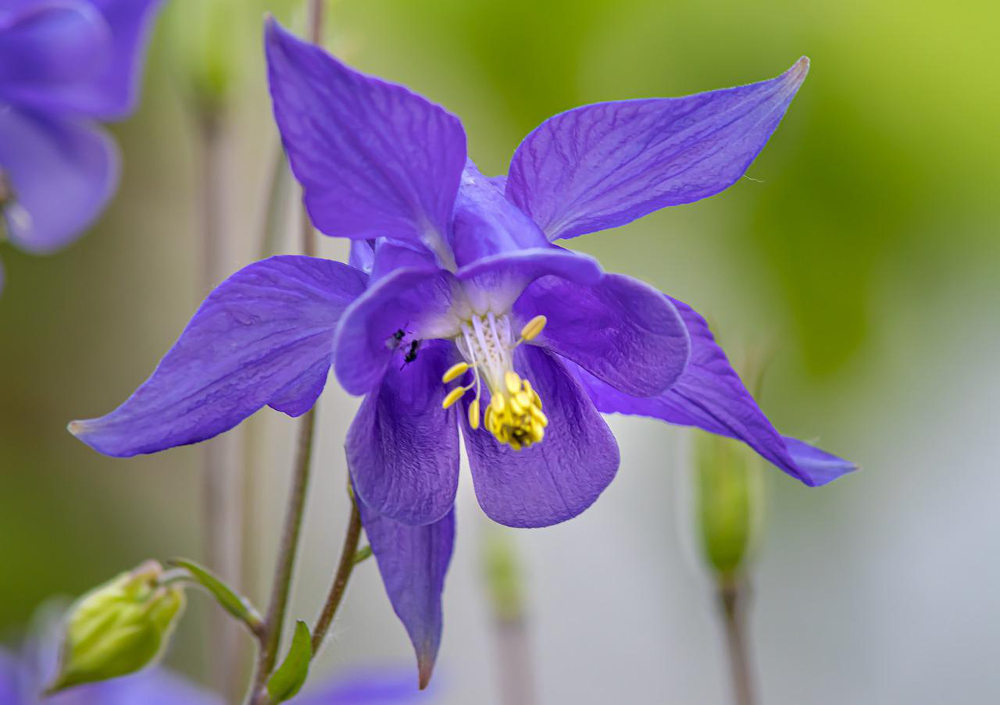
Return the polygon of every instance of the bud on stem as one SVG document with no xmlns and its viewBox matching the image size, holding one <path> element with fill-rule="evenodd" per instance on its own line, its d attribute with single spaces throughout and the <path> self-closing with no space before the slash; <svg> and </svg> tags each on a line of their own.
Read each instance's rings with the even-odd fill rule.
<svg viewBox="0 0 1000 705">
<path fill-rule="evenodd" d="M 52 692 L 84 683 L 109 679 L 133 673 L 150 664 L 160 656 L 185 605 L 184 593 L 180 586 L 160 584 L 163 568 L 156 561 L 149 561 L 84 595 L 71 607 L 66 620 L 58 674 L 48 692 Z"/>
</svg>

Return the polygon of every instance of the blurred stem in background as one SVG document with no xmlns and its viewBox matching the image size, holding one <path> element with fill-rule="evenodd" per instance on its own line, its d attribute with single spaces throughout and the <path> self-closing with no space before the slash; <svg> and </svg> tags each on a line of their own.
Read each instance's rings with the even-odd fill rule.
<svg viewBox="0 0 1000 705">
<path fill-rule="evenodd" d="M 511 532 L 491 523 L 486 529 L 483 547 L 484 572 L 491 606 L 495 637 L 495 644 L 502 705 L 536 705 L 534 672 L 526 618 L 522 569 Z"/>
<path fill-rule="evenodd" d="M 748 609 L 751 596 L 750 570 L 760 538 L 764 509 L 763 464 L 759 457 L 743 445 L 731 439 L 696 431 L 694 451 L 695 487 L 698 525 L 704 559 L 712 574 L 718 607 L 724 627 L 734 697 L 737 705 L 755 705 L 758 685 L 751 639 L 748 633 Z M 743 372 L 753 392 L 757 397 L 764 367 L 758 364 L 745 364 Z"/>
<path fill-rule="evenodd" d="M 176 0 L 171 6 L 168 21 L 174 68 L 189 105 L 196 134 L 197 180 L 202 262 L 197 299 L 201 299 L 228 274 L 234 247 L 229 234 L 227 208 L 231 206 L 227 185 L 233 182 L 227 165 L 228 111 L 242 61 L 239 44 L 251 27 L 245 4 L 238 0 Z M 244 467 L 241 428 L 204 443 L 202 486 L 204 549 L 206 563 L 225 580 L 244 582 L 244 529 L 249 484 Z M 213 687 L 227 694 L 238 694 L 243 676 L 240 661 L 240 631 L 222 614 L 214 610 L 207 620 L 207 659 Z"/>
</svg>

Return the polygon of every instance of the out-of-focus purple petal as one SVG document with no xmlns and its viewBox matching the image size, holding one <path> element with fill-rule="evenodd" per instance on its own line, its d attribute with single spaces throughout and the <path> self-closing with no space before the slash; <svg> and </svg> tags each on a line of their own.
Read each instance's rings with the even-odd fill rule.
<svg viewBox="0 0 1000 705">
<path fill-rule="evenodd" d="M 740 178 L 762 149 L 780 121 L 808 71 L 808 61 L 804 56 L 789 71 L 771 80 L 679 98 L 619 101 L 579 107 L 548 119 L 525 138 L 512 158 L 505 195 L 533 218 L 552 241 L 620 226 L 661 208 L 695 201 L 722 191 Z"/>
<path fill-rule="evenodd" d="M 453 510 L 437 522 L 421 526 L 410 526 L 381 516 L 359 501 L 359 508 L 365 532 L 377 562 L 387 594 L 395 612 L 402 622 L 415 649 L 418 666 L 418 683 L 420 688 L 426 687 L 430 679 L 439 647 L 442 629 L 441 596 L 454 545 L 455 527 Z"/>
<path fill-rule="evenodd" d="M 69 243 L 89 227 L 102 211 L 117 187 L 119 168 L 118 154 L 114 143 L 103 131 L 85 124 L 60 120 L 10 107 L 0 110 L 0 166 L 14 190 L 15 204 L 6 208 L 5 217 L 13 241 L 21 248 L 33 253 L 50 253 Z"/>
<path fill-rule="evenodd" d="M 535 223 L 503 196 L 503 185 L 482 175 L 470 160 L 466 166 L 453 213 L 450 240 L 457 264 L 461 266 L 471 263 L 483 257 L 513 250 L 544 247 L 548 244 L 545 236 Z"/>
<path fill-rule="evenodd" d="M 67 89 L 92 79 L 106 69 L 111 57 L 112 36 L 110 27 L 100 12 L 89 3 L 80 1 L 70 1 L 38 3 L 12 15 L 0 17 L 0 96 L 6 102 L 20 102 L 19 96 L 29 96 L 39 91 L 49 94 Z"/>
<path fill-rule="evenodd" d="M 297 256 L 277 256 L 251 265 L 233 275 L 212 292 L 150 378 L 120 407 L 104 417 L 70 423 L 70 431 L 94 449 L 111 456 L 130 456 L 201 441 L 227 430 L 270 402 L 290 414 L 302 413 L 310 407 L 323 388 L 330 363 L 334 330 L 343 309 L 364 290 L 366 276 L 346 265 L 321 259 Z"/>
<path fill-rule="evenodd" d="M 821 485 L 856 469 L 855 465 L 799 441 L 780 436 L 746 389 L 715 340 L 704 319 L 690 307 L 682 302 L 671 299 L 688 327 L 692 344 L 691 358 L 687 368 L 675 385 L 662 395 L 649 398 L 634 397 L 612 388 L 588 373 L 576 368 L 575 372 L 601 412 L 651 416 L 672 423 L 699 427 L 710 432 L 741 440 L 783 471 L 810 486 Z"/>
<path fill-rule="evenodd" d="M 293 171 L 305 190 L 305 202 L 314 223 L 326 235 L 368 239 L 383 237 L 427 243 L 436 252 L 447 247 L 444 239 L 466 157 L 465 133 L 457 117 L 404 88 L 354 71 L 314 45 L 299 40 L 270 19 L 266 31 L 266 50 L 271 94 L 277 121 Z"/>
<path fill-rule="evenodd" d="M 479 313 L 508 311 L 529 284 L 543 277 L 551 276 L 582 285 L 596 284 L 604 274 L 594 257 L 550 246 L 549 247 L 510 251 L 481 258 L 457 271 L 456 276 L 461 283 L 469 304 Z"/>
<path fill-rule="evenodd" d="M 225 701 L 214 693 L 197 687 L 191 683 L 163 669 L 154 669 L 132 675 L 66 690 L 44 699 L 45 705 L 224 705 Z"/>
<path fill-rule="evenodd" d="M 622 391 L 639 396 L 652 396 L 663 392 L 675 382 L 685 369 L 690 351 L 687 328 L 674 307 L 660 292 L 637 280 L 621 275 L 607 274 L 596 284 L 585 286 L 554 277 L 546 277 L 532 282 L 513 308 L 522 325 L 537 315 L 546 315 L 547 323 L 542 333 L 534 342 L 572 360 L 605 382 Z"/>
<path fill-rule="evenodd" d="M 453 345 L 434 340 L 422 346 L 415 360 L 400 367 L 390 365 L 380 385 L 366 397 L 351 426 L 346 439 L 346 452 L 355 489 L 365 504 L 384 517 L 412 525 L 429 524 L 442 518 L 452 507 L 457 489 L 459 470 L 459 452 L 456 407 L 442 410 L 442 402 L 448 390 L 440 379 L 452 362 Z"/>
<path fill-rule="evenodd" d="M 22 705 L 21 690 L 22 669 L 19 661 L 15 656 L 0 648 L 0 703 L 12 705 Z"/>
<path fill-rule="evenodd" d="M 294 705 L 401 705 L 405 703 L 428 702 L 432 694 L 433 688 L 422 691 L 414 684 L 411 671 L 397 668 L 383 667 L 357 670 L 336 677 L 328 683 L 314 688 L 290 701 Z"/>
<path fill-rule="evenodd" d="M 459 305 L 462 297 L 452 273 L 434 268 L 397 270 L 374 284 L 345 311 L 336 332 L 334 368 L 341 384 L 350 394 L 365 394 L 380 382 L 387 366 L 392 358 L 401 359 L 400 347 L 408 345 L 410 340 L 443 337 L 456 334 L 457 328 L 450 315 L 454 305 Z M 396 336 L 401 333 L 406 336 L 402 340 Z"/>
<path fill-rule="evenodd" d="M 592 504 L 615 476 L 619 463 L 618 446 L 610 430 L 583 389 L 553 354 L 537 347 L 521 346 L 515 354 L 515 371 L 531 382 L 541 398 L 549 423 L 542 441 L 517 452 L 500 443 L 488 432 L 482 429 L 473 431 L 468 425 L 467 413 L 462 415 L 465 441 L 478 501 L 487 515 L 499 523 L 514 527 L 541 527 L 555 524 L 576 516 Z M 466 408 L 472 396 L 466 395 Z"/>
<path fill-rule="evenodd" d="M 89 56 L 80 57 L 80 65 L 87 73 L 59 86 L 21 84 L 15 90 L 1 89 L 6 97 L 20 104 L 44 111 L 59 111 L 100 119 L 120 119 L 133 111 L 137 102 L 147 41 L 156 13 L 164 0 L 54 0 L 37 3 L 27 12 L 34 12 L 46 5 L 70 7 L 97 16 L 107 35 L 105 42 Z M 71 59 L 61 44 L 51 43 L 48 48 L 66 61 Z"/>
</svg>

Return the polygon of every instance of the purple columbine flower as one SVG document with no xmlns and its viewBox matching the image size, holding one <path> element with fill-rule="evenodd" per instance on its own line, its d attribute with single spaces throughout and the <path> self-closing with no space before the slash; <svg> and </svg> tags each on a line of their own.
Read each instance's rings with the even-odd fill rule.
<svg viewBox="0 0 1000 705">
<path fill-rule="evenodd" d="M 144 45 L 155 11 L 162 0 L 0 0 L 0 240 L 7 234 L 16 246 L 31 253 L 51 253 L 72 241 L 98 217 L 117 187 L 119 160 L 114 141 L 91 121 L 119 119 L 129 114 L 135 107 Z M 0 268 L 0 289 L 4 281 Z"/>
<path fill-rule="evenodd" d="M 622 101 L 580 107 L 549 119 L 529 134 L 516 150 L 507 177 L 485 178 L 468 159 L 464 131 L 457 117 L 401 86 L 357 73 L 313 45 L 300 42 L 271 20 L 265 38 L 275 116 L 312 220 L 324 234 L 352 238 L 350 265 L 301 256 L 277 256 L 242 269 L 214 290 L 151 377 L 121 407 L 103 417 L 69 425 L 81 441 L 110 456 L 131 456 L 207 439 L 232 427 L 265 405 L 295 416 L 308 411 L 322 391 L 331 365 L 344 388 L 365 398 L 346 438 L 347 458 L 365 528 L 391 601 L 416 647 L 422 685 L 429 679 L 441 636 L 441 592 L 454 541 L 454 500 L 458 481 L 460 425 L 480 505 L 492 519 L 512 527 L 541 527 L 568 520 L 592 504 L 618 471 L 619 449 L 600 411 L 646 415 L 740 439 L 785 472 L 810 486 L 821 485 L 855 468 L 849 463 L 776 431 L 736 375 L 700 314 L 631 277 L 603 272 L 595 259 L 556 246 L 553 241 L 622 225 L 658 209 L 714 195 L 739 179 L 774 131 L 807 72 L 806 58 L 773 80 L 681 98 Z"/>
</svg>

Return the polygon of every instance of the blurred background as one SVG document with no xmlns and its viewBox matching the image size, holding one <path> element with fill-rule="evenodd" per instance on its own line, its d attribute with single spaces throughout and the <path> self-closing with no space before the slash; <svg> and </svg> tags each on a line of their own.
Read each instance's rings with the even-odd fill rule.
<svg viewBox="0 0 1000 705">
<path fill-rule="evenodd" d="M 860 463 L 864 470 L 821 489 L 808 489 L 770 467 L 766 475 L 767 514 L 755 577 L 751 628 L 763 703 L 994 702 L 1000 700 L 1000 511 L 1000 459 L 995 442 L 1000 411 L 1000 220 L 996 192 L 1000 177 L 996 37 L 1000 8 L 996 2 L 681 2 L 660 0 L 468 1 L 341 0 L 330 4 L 326 45 L 358 68 L 406 84 L 461 116 L 469 135 L 470 153 L 485 174 L 501 174 L 520 138 L 547 116 L 584 102 L 679 95 L 771 78 L 807 53 L 812 71 L 780 128 L 742 181 L 715 198 L 658 213 L 619 230 L 578 238 L 569 245 L 595 255 L 608 270 L 630 273 L 693 305 L 708 317 L 733 356 L 765 349 L 771 358 L 759 401 L 779 428 Z M 0 316 L 0 636 L 12 644 L 38 604 L 52 594 L 75 595 L 148 557 L 204 557 L 199 447 L 128 460 L 102 458 L 65 432 L 68 420 L 106 414 L 146 378 L 208 291 L 200 273 L 198 126 L 185 83 L 204 23 L 184 0 L 173 0 L 154 34 L 139 113 L 112 129 L 123 151 L 123 184 L 111 208 L 87 236 L 55 257 L 30 257 L 0 243 L 7 279 Z M 710 581 L 699 560 L 692 496 L 691 432 L 648 420 L 611 418 L 623 453 L 619 476 L 594 507 L 572 522 L 544 530 L 508 531 L 523 563 L 527 623 L 540 703 L 726 703 L 731 698 L 724 645 Z M 301 7 L 285 3 L 234 3 L 210 44 L 237 68 L 222 114 L 220 188 L 225 198 L 224 274 L 255 259 L 270 156 L 276 145 L 259 46 L 264 6 L 302 31 Z M 483 545 L 492 533 L 464 475 L 459 498 L 458 541 L 444 596 L 445 632 L 436 677 L 439 703 L 499 703 L 497 652 L 483 577 Z M 330 383 L 321 403 L 318 454 L 292 613 L 311 621 L 328 587 L 346 521 L 344 435 L 358 402 Z M 249 426 L 253 471 L 243 585 L 262 604 L 288 481 L 294 421 L 266 409 Z M 320 667 L 331 672 L 373 663 L 413 667 L 410 645 L 388 604 L 373 561 L 360 564 Z M 207 600 L 196 595 L 167 662 L 204 681 Z M 343 260 L 347 248 L 331 239 L 322 253 Z"/>
</svg>

